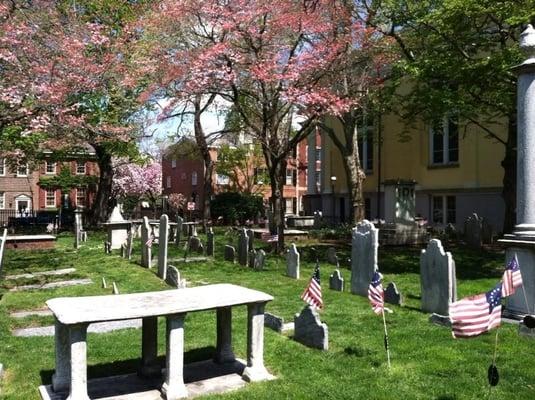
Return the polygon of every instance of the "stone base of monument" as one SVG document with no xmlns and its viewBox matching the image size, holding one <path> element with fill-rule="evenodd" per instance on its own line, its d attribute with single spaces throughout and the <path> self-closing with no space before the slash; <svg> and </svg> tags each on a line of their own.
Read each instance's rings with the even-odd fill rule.
<svg viewBox="0 0 535 400">
<path fill-rule="evenodd" d="M 246 381 L 241 378 L 246 365 L 245 361 L 237 359 L 234 363 L 217 364 L 210 360 L 196 362 L 184 365 L 184 380 L 188 395 L 187 398 L 192 398 L 204 395 L 222 393 L 238 389 L 246 385 Z M 121 400 L 133 399 L 140 400 L 162 400 L 161 388 L 164 378 L 165 370 L 162 370 L 162 377 L 141 378 L 135 373 L 117 376 L 93 379 L 89 380 L 87 385 L 89 398 Z M 39 390 L 42 400 L 65 400 L 69 395 L 68 390 L 63 392 L 53 392 L 51 385 L 41 385 Z M 272 375 L 268 375 L 267 380 L 276 379 Z"/>
<path fill-rule="evenodd" d="M 451 327 L 451 320 L 449 316 L 445 316 L 434 313 L 429 317 L 429 322 L 440 326 Z"/>
</svg>

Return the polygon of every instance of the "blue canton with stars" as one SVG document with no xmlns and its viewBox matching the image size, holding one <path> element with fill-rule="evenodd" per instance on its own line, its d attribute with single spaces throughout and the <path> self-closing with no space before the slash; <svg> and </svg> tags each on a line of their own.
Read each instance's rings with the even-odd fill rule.
<svg viewBox="0 0 535 400">
<path fill-rule="evenodd" d="M 375 287 L 380 286 L 382 277 L 380 273 L 377 272 L 379 271 L 375 271 L 373 277 L 372 276 L 371 286 L 372 284 L 374 288 Z"/>
<path fill-rule="evenodd" d="M 500 282 L 490 291 L 486 293 L 486 297 L 487 301 L 489 304 L 489 314 L 492 313 L 493 309 L 501 304 L 502 294 L 502 283 Z"/>
<path fill-rule="evenodd" d="M 514 271 L 519 270 L 519 266 L 515 255 L 508 264 L 506 268 L 508 270 Z"/>
</svg>

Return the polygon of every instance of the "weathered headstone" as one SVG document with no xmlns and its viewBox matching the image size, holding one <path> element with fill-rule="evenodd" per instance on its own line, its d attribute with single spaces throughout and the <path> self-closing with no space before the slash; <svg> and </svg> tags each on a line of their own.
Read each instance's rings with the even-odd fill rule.
<svg viewBox="0 0 535 400">
<path fill-rule="evenodd" d="M 424 312 L 435 313 L 442 316 L 449 316 L 449 304 L 456 301 L 456 288 L 455 265 L 454 261 L 450 252 L 445 252 L 439 239 L 431 239 L 426 249 L 421 251 L 420 262 L 421 294 L 421 307 Z"/>
<path fill-rule="evenodd" d="M 225 245 L 224 257 L 225 261 L 235 262 L 235 255 L 236 251 L 234 247 L 229 245 Z"/>
<path fill-rule="evenodd" d="M 75 239 L 74 246 L 75 249 L 78 249 L 82 240 L 81 234 L 83 230 L 82 221 L 82 211 L 80 210 L 75 210 L 74 213 L 74 235 Z"/>
<path fill-rule="evenodd" d="M 246 231 L 248 238 L 248 250 L 251 251 L 254 249 L 254 234 L 253 230 L 249 229 Z"/>
<path fill-rule="evenodd" d="M 113 282 L 112 285 L 113 287 L 112 292 L 115 296 L 116 295 L 120 294 L 119 290 L 115 282 Z"/>
<path fill-rule="evenodd" d="M 344 291 L 344 279 L 341 275 L 339 270 L 338 268 L 330 275 L 329 284 L 330 289 L 338 291 Z"/>
<path fill-rule="evenodd" d="M 396 284 L 391 282 L 392 283 L 389 283 L 385 290 L 384 295 L 384 301 L 387 303 L 397 305 L 402 305 L 403 303 L 403 298 L 401 294 L 398 290 Z"/>
<path fill-rule="evenodd" d="M 188 252 L 194 252 L 202 254 L 203 252 L 203 247 L 200 238 L 196 236 L 191 236 L 188 241 Z"/>
<path fill-rule="evenodd" d="M 111 254 L 111 243 L 108 241 L 104 241 L 104 250 L 106 254 Z"/>
<path fill-rule="evenodd" d="M 248 265 L 250 268 L 254 268 L 255 261 L 256 257 L 256 251 L 254 250 L 250 250 L 248 253 Z"/>
<path fill-rule="evenodd" d="M 483 244 L 492 244 L 493 242 L 493 228 L 488 221 L 484 218 L 483 217 L 482 226 L 481 236 Z"/>
<path fill-rule="evenodd" d="M 256 251 L 255 255 L 254 268 L 256 270 L 262 270 L 264 269 L 266 254 L 264 250 L 260 249 L 261 250 Z"/>
<path fill-rule="evenodd" d="M 106 278 L 102 277 L 102 288 L 106 289 L 107 288 L 107 284 L 105 279 Z"/>
<path fill-rule="evenodd" d="M 247 266 L 248 262 L 248 247 L 249 239 L 247 233 L 245 229 L 241 229 L 239 234 L 238 241 L 238 260 L 239 264 L 243 266 Z"/>
<path fill-rule="evenodd" d="M 300 275 L 300 255 L 295 244 L 293 242 L 288 249 L 286 253 L 287 271 L 287 275 L 295 279 L 299 279 Z"/>
<path fill-rule="evenodd" d="M 125 242 L 121 247 L 120 253 L 122 258 L 126 258 L 127 248 L 127 246 Z"/>
<path fill-rule="evenodd" d="M 168 266 L 166 281 L 169 285 L 175 288 L 179 289 L 186 288 L 186 280 L 181 278 L 180 274 L 177 268 L 171 265 Z"/>
<path fill-rule="evenodd" d="M 321 322 L 317 311 L 308 305 L 298 314 L 296 314 L 294 318 L 294 339 L 308 347 L 321 349 L 322 350 L 328 350 L 328 328 L 326 324 Z"/>
<path fill-rule="evenodd" d="M 475 212 L 471 216 L 466 219 L 465 224 L 465 241 L 470 247 L 478 249 L 482 246 L 483 219 L 479 217 Z"/>
<path fill-rule="evenodd" d="M 207 232 L 207 238 L 206 255 L 212 257 L 214 256 L 215 242 L 215 238 L 214 233 L 212 228 L 210 227 Z"/>
<path fill-rule="evenodd" d="M 128 231 L 128 233 L 126 245 L 126 253 L 125 257 L 129 260 L 131 260 L 132 253 L 133 249 L 133 241 L 135 233 L 135 229 L 136 229 L 133 225 Z"/>
<path fill-rule="evenodd" d="M 264 326 L 269 328 L 279 333 L 283 333 L 294 329 L 294 322 L 288 323 L 284 323 L 284 318 L 266 312 L 264 315 Z"/>
<path fill-rule="evenodd" d="M 183 234 L 183 223 L 184 221 L 182 217 L 181 216 L 177 216 L 176 224 L 175 237 L 174 237 L 176 246 L 179 246 L 181 238 L 182 232 Z"/>
<path fill-rule="evenodd" d="M 159 232 L 158 259 L 158 276 L 165 281 L 167 273 L 168 249 L 169 223 L 168 217 L 165 213 L 160 217 Z"/>
<path fill-rule="evenodd" d="M 120 210 L 120 208 L 117 204 L 114 208 L 108 220 L 108 239 L 107 239 L 111 244 L 111 249 L 120 249 L 121 245 L 126 241 L 127 236 L 127 232 L 125 222 Z"/>
<path fill-rule="evenodd" d="M 368 296 L 368 287 L 374 272 L 377 268 L 378 252 L 378 240 L 379 232 L 370 221 L 364 220 L 352 229 L 351 273 L 351 293 L 363 296 Z"/>
<path fill-rule="evenodd" d="M 327 251 L 327 262 L 333 265 L 337 265 L 338 261 L 338 258 L 336 253 L 336 249 L 333 247 L 329 247 Z"/>
<path fill-rule="evenodd" d="M 0 238 L 0 273 L 2 272 L 3 260 L 3 255 L 7 238 L 7 229 L 4 229 L 3 232 L 2 236 Z"/>
<path fill-rule="evenodd" d="M 151 231 L 149 223 L 147 216 L 143 217 L 143 222 L 141 226 L 141 247 L 142 251 L 141 258 L 141 262 L 142 266 L 147 268 L 151 268 L 152 260 L 152 244 Z"/>
</svg>

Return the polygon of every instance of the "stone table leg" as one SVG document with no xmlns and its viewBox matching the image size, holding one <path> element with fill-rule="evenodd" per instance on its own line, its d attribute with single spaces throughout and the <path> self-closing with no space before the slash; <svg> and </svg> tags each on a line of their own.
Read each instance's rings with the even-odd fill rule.
<svg viewBox="0 0 535 400">
<path fill-rule="evenodd" d="M 86 341 L 87 331 L 87 324 L 81 324 L 79 325 L 73 325 L 69 327 L 70 332 L 69 337 L 70 355 L 71 353 L 70 361 L 71 377 L 70 388 L 70 392 L 67 400 L 89 400 L 87 389 L 87 345 Z"/>
<path fill-rule="evenodd" d="M 157 317 L 148 317 L 142 319 L 142 364 L 139 373 L 142 376 L 150 377 L 161 375 L 161 369 L 157 361 L 157 332 L 158 328 L 157 323 Z"/>
<path fill-rule="evenodd" d="M 264 328 L 264 313 L 265 303 L 248 304 L 248 332 L 247 355 L 247 365 L 241 377 L 246 381 L 251 382 L 269 379 L 271 376 L 264 366 L 263 356 Z"/>
<path fill-rule="evenodd" d="M 185 386 L 183 378 L 184 356 L 184 324 L 185 314 L 177 314 L 175 315 L 167 316 L 167 324 L 166 335 L 167 339 L 166 348 L 166 374 L 165 381 L 161 389 L 162 393 L 167 400 L 174 400 L 187 397 L 187 390 Z"/>
<path fill-rule="evenodd" d="M 60 323 L 56 318 L 55 323 L 55 372 L 52 377 L 52 387 L 55 392 L 68 390 L 70 386 L 70 353 L 69 332 L 68 327 Z"/>
<path fill-rule="evenodd" d="M 232 307 L 225 307 L 216 309 L 217 317 L 217 335 L 216 354 L 213 360 L 217 363 L 226 363 L 235 361 L 235 356 L 232 349 Z"/>
</svg>

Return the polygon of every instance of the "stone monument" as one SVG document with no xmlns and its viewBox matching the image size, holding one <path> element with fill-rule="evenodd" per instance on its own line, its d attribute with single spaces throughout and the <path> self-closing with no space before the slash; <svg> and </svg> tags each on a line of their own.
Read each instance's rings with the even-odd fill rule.
<svg viewBox="0 0 535 400">
<path fill-rule="evenodd" d="M 158 251 L 158 275 L 161 279 L 165 280 L 167 275 L 168 247 L 169 225 L 168 216 L 165 214 L 163 214 L 160 219 L 159 228 L 159 240 Z"/>
<path fill-rule="evenodd" d="M 287 276 L 295 279 L 299 279 L 300 275 L 300 255 L 295 244 L 292 243 L 286 253 L 287 271 Z"/>
<path fill-rule="evenodd" d="M 483 218 L 481 218 L 475 213 L 474 213 L 465 220 L 464 228 L 465 240 L 468 246 L 477 249 L 481 248 L 483 242 L 482 238 L 483 234 Z"/>
<path fill-rule="evenodd" d="M 351 270 L 351 293 L 367 297 L 368 293 L 368 287 L 371 281 L 374 272 L 377 268 L 378 252 L 378 236 L 379 232 L 371 222 L 364 220 L 359 223 L 352 230 Z"/>
<path fill-rule="evenodd" d="M 213 229 L 214 228 L 210 227 L 207 232 L 207 238 L 206 255 L 210 257 L 214 257 L 215 242 L 215 238 L 214 234 Z"/>
<path fill-rule="evenodd" d="M 308 304 L 301 312 L 300 314 L 296 314 L 294 318 L 294 339 L 308 347 L 324 350 L 328 350 L 328 328 L 326 324 L 321 322 L 317 311 L 310 306 Z"/>
<path fill-rule="evenodd" d="M 235 255 L 236 251 L 234 247 L 229 245 L 225 245 L 224 256 L 225 261 L 235 262 Z"/>
<path fill-rule="evenodd" d="M 341 275 L 339 270 L 338 268 L 330 275 L 329 284 L 330 289 L 337 291 L 344 291 L 344 279 Z"/>
<path fill-rule="evenodd" d="M 143 222 L 141 226 L 141 265 L 147 268 L 151 268 L 152 258 L 152 250 L 151 252 L 152 244 L 151 230 L 147 216 L 143 217 Z"/>
<path fill-rule="evenodd" d="M 247 266 L 248 262 L 248 261 L 249 238 L 247 232 L 244 227 L 243 229 L 241 229 L 239 233 L 238 244 L 238 263 L 243 266 Z"/>
<path fill-rule="evenodd" d="M 183 229 L 183 223 L 184 221 L 182 217 L 181 216 L 177 216 L 176 222 L 175 237 L 175 243 L 178 247 L 179 246 Z"/>
<path fill-rule="evenodd" d="M 127 237 L 127 225 L 121 213 L 118 205 L 114 207 L 114 208 L 109 218 L 107 223 L 108 229 L 108 237 L 107 241 L 111 243 L 111 249 L 120 249 L 122 244 L 126 241 Z"/>
</svg>

